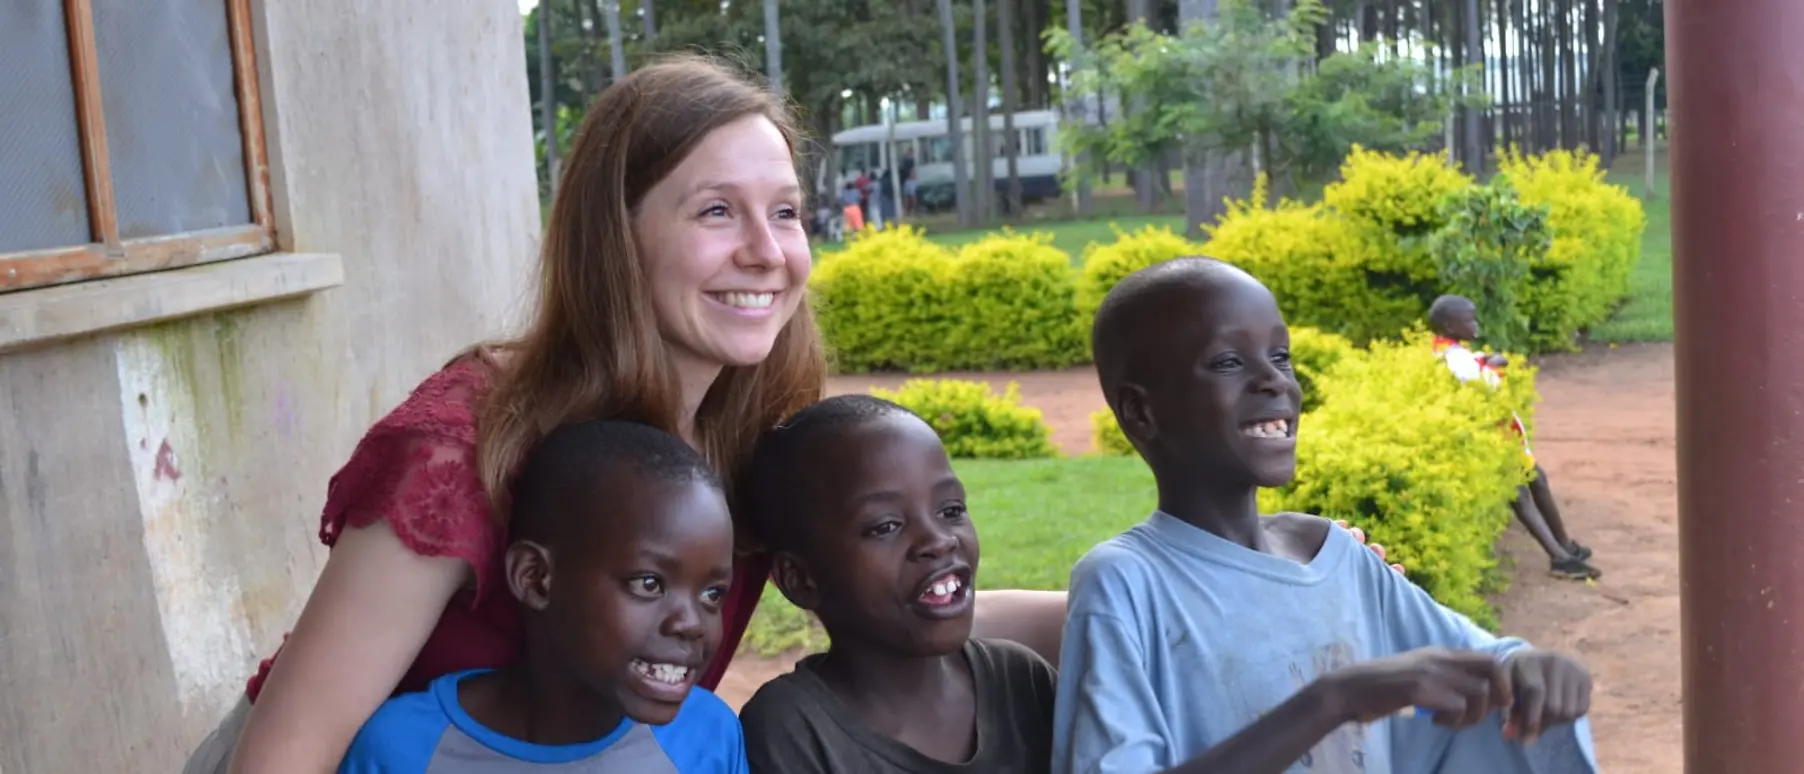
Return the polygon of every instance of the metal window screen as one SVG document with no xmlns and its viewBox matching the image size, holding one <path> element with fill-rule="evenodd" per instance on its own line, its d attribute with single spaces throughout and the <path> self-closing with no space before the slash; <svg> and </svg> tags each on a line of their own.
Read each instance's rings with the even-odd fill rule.
<svg viewBox="0 0 1804 774">
<path fill-rule="evenodd" d="M 120 234 L 125 240 L 251 223 L 225 0 L 92 0 L 111 171 Z"/>
<path fill-rule="evenodd" d="M 92 242 L 71 70 L 61 3 L 54 0 L 0 0 L 0 253 L 75 246 Z"/>
</svg>

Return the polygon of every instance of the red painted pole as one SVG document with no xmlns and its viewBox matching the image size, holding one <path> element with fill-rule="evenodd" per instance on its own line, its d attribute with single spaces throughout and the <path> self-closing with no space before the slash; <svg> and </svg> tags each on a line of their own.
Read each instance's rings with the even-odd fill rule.
<svg viewBox="0 0 1804 774">
<path fill-rule="evenodd" d="M 1687 774 L 1804 772 L 1804 45 L 1804 3 L 1797 0 L 1665 0 L 1669 86 L 1675 309 L 1685 765 Z"/>
</svg>

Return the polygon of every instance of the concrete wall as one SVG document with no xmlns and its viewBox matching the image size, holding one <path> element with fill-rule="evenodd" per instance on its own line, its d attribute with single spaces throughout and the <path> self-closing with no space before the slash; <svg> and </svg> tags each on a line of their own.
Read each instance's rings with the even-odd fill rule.
<svg viewBox="0 0 1804 774">
<path fill-rule="evenodd" d="M 327 481 L 366 427 L 463 345 L 507 331 L 522 305 L 539 231 L 520 15 L 511 0 L 446 5 L 428 0 L 269 0 L 253 3 L 279 236 L 285 250 L 343 255 L 345 285 L 309 297 L 0 355 L 0 773 L 174 771 L 240 694 L 245 679 L 291 625 L 326 558 L 316 534 Z"/>
</svg>

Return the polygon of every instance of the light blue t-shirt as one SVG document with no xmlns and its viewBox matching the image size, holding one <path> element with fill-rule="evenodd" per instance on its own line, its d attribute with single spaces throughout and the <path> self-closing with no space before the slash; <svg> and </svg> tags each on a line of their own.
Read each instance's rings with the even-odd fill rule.
<svg viewBox="0 0 1804 774">
<path fill-rule="evenodd" d="M 401 695 L 386 701 L 359 731 L 340 766 L 339 774 L 472 774 L 498 772 L 560 772 L 572 774 L 747 774 L 743 732 L 735 714 L 722 700 L 706 690 L 693 688 L 670 725 L 650 726 L 627 719 L 603 738 L 582 744 L 550 746 L 515 740 L 480 725 L 459 705 L 457 685 L 461 679 L 490 670 L 477 669 L 449 674 L 433 681 L 425 691 Z"/>
<path fill-rule="evenodd" d="M 1520 639 L 1495 637 L 1437 602 L 1341 529 L 1332 529 L 1318 555 L 1307 565 L 1248 549 L 1162 513 L 1155 513 L 1144 522 L 1090 550 L 1073 568 L 1057 690 L 1054 729 L 1054 774 L 1146 774 L 1183 763 L 1233 736 L 1322 674 L 1352 664 L 1432 646 L 1486 650 L 1500 658 L 1527 645 Z M 1461 733 L 1434 726 L 1427 714 L 1341 726 L 1287 770 L 1287 774 L 1326 772 L 1485 774 L 1597 772 L 1586 722 L 1547 730 L 1530 748 L 1503 739 L 1501 712 Z"/>
</svg>

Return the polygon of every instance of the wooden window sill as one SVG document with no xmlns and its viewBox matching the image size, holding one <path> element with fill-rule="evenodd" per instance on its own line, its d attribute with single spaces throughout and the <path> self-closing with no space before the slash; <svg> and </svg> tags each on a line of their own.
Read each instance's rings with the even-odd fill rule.
<svg viewBox="0 0 1804 774">
<path fill-rule="evenodd" d="M 61 340 L 308 295 L 344 284 L 342 256 L 322 253 L 274 253 L 178 269 L 0 294 L 0 353 L 30 348 Z"/>
</svg>

